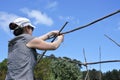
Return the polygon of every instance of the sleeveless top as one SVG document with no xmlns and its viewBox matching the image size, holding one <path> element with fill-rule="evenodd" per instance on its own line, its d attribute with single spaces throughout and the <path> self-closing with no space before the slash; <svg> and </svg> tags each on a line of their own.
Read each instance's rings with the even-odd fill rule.
<svg viewBox="0 0 120 80">
<path fill-rule="evenodd" d="M 36 50 L 37 49 L 29 48 L 25 45 L 31 40 L 35 38 L 35 37 L 32 36 L 28 34 L 23 34 L 21 35 L 20 35 L 11 40 L 8 45 L 8 70 L 6 78 L 6 80 L 34 80 L 34 68 L 36 64 L 37 59 L 37 55 Z"/>
</svg>

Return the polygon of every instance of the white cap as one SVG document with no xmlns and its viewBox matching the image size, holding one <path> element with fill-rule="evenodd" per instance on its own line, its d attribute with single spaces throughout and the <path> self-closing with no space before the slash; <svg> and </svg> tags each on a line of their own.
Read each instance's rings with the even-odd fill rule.
<svg viewBox="0 0 120 80">
<path fill-rule="evenodd" d="M 18 26 L 23 27 L 28 26 L 28 25 L 34 28 L 36 27 L 32 25 L 29 19 L 22 17 L 20 18 L 18 18 L 13 21 L 13 23 L 17 24 Z"/>
</svg>

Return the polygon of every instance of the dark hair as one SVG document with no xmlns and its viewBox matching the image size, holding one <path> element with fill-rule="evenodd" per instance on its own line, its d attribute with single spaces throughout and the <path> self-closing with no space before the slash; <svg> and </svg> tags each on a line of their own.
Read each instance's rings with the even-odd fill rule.
<svg viewBox="0 0 120 80">
<path fill-rule="evenodd" d="M 23 28 L 14 23 L 10 23 L 9 26 L 10 30 L 14 30 L 13 33 L 16 37 L 17 36 L 23 33 Z"/>
</svg>

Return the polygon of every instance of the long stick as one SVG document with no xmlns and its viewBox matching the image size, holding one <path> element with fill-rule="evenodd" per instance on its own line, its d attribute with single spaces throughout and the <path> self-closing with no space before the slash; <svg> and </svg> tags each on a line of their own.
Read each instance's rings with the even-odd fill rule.
<svg viewBox="0 0 120 80">
<path fill-rule="evenodd" d="M 99 68 L 99 80 L 101 80 L 102 75 L 101 74 L 101 63 L 99 65 L 100 70 Z M 101 62 L 101 47 L 99 47 L 99 61 Z"/>
<path fill-rule="evenodd" d="M 118 46 L 120 47 L 120 44 L 119 44 L 111 38 L 109 36 L 105 35 L 105 36 L 113 42 Z"/>
<path fill-rule="evenodd" d="M 104 63 L 116 62 L 120 62 L 120 60 L 109 60 L 107 61 L 101 61 L 95 62 L 83 63 L 82 64 L 80 63 L 82 65 L 91 65 L 95 64 Z"/>
<path fill-rule="evenodd" d="M 87 27 L 100 21 L 104 19 L 114 15 L 120 12 L 120 10 L 118 10 L 110 14 L 108 14 L 108 15 L 98 19 L 83 26 L 81 26 L 77 28 L 70 30 L 62 33 L 60 34 L 65 34 L 73 32 Z"/>
<path fill-rule="evenodd" d="M 88 80 L 86 79 L 90 80 L 89 74 L 88 65 L 84 66 L 86 67 L 87 72 L 84 80 Z M 85 63 L 87 63 L 87 61 L 84 48 L 83 47 L 83 52 Z"/>
<path fill-rule="evenodd" d="M 45 51 L 43 51 L 42 55 L 38 57 L 37 63 L 39 63 L 39 62 L 43 57 L 47 51 L 46 49 Z M 59 35 L 60 33 L 65 27 L 68 23 L 69 22 L 66 22 L 59 31 Z M 57 35 L 56 35 L 51 42 L 54 42 L 57 37 Z"/>
<path fill-rule="evenodd" d="M 68 60 L 69 62 L 74 63 L 81 65 L 85 65 L 83 66 L 90 65 L 98 64 L 102 63 L 100 64 L 105 63 L 109 63 L 116 62 L 120 62 L 120 60 L 108 60 L 104 61 L 92 62 L 87 62 L 83 63 L 79 61 Z M 47 57 L 54 58 L 54 59 L 58 59 L 59 58 L 48 56 L 44 55 Z M 61 60 L 63 60 L 62 57 Z"/>
</svg>

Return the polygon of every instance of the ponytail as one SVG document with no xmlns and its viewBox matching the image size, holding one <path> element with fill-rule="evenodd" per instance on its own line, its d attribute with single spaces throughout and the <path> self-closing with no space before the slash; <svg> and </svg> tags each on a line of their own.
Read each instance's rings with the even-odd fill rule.
<svg viewBox="0 0 120 80">
<path fill-rule="evenodd" d="M 10 22 L 9 27 L 10 30 L 14 30 L 13 33 L 16 37 L 17 36 L 23 33 L 23 28 L 14 23 L 11 23 Z"/>
</svg>

